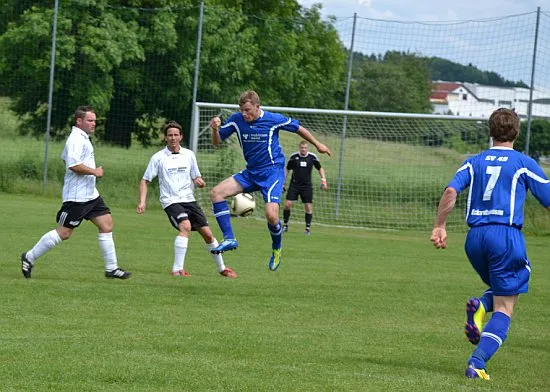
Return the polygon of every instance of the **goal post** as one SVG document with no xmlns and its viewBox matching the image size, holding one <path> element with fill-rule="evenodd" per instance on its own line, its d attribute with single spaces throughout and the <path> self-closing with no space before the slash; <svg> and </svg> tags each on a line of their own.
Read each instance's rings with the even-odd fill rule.
<svg viewBox="0 0 550 392">
<path fill-rule="evenodd" d="M 296 119 L 332 150 L 332 158 L 319 153 L 310 145 L 310 152 L 316 153 L 325 171 L 329 187 L 327 191 L 320 190 L 320 177 L 315 169 L 312 175 L 314 185 L 313 224 L 320 224 L 381 229 L 393 229 L 426 230 L 431 228 L 440 196 L 457 169 L 467 156 L 477 153 L 489 147 L 487 118 L 397 113 L 367 112 L 301 108 L 261 106 L 265 110 L 281 113 Z M 211 146 L 209 122 L 213 116 L 220 116 L 224 120 L 232 113 L 238 110 L 238 105 L 197 102 L 195 109 L 195 118 L 190 143 L 196 154 L 203 177 L 211 187 L 223 179 L 243 169 L 245 164 L 238 142 L 234 136 L 227 139 L 220 148 Z M 450 229 L 465 230 L 464 213 L 465 201 L 462 194 L 446 226 Z M 286 157 L 297 151 L 301 139 L 288 132 L 280 131 L 280 141 Z M 290 225 L 300 227 L 304 224 L 303 204 L 299 201 L 293 205 Z M 263 201 L 257 196 L 258 205 L 255 213 L 257 217 L 263 216 Z M 206 200 L 198 200 L 204 205 L 210 201 Z"/>
</svg>

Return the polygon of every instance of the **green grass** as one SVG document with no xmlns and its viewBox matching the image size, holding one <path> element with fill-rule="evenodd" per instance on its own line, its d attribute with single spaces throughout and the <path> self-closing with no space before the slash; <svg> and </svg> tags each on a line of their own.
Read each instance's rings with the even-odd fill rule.
<svg viewBox="0 0 550 392">
<path fill-rule="evenodd" d="M 192 236 L 186 262 L 191 279 L 170 277 L 175 233 L 162 211 L 149 211 L 140 217 L 131 209 L 113 208 L 116 244 L 120 265 L 135 273 L 129 281 L 105 280 L 94 225 L 85 222 L 68 242 L 62 243 L 38 261 L 31 280 L 25 280 L 20 273 L 19 255 L 52 228 L 60 202 L 51 199 L 0 193 L 0 208 L 4 229 L 1 238 L 2 260 L 0 267 L 2 315 L 0 322 L 1 390 L 52 391 L 468 391 L 547 391 L 550 358 L 549 309 L 550 293 L 547 237 L 526 238 L 534 267 L 529 295 L 521 297 L 506 343 L 489 364 L 492 382 L 466 380 L 462 374 L 472 347 L 463 336 L 464 304 L 468 296 L 481 294 L 485 288 L 472 270 L 463 253 L 464 234 L 450 234 L 448 250 L 437 251 L 431 247 L 428 232 L 385 232 L 331 228 L 314 225 L 312 237 L 305 237 L 297 220 L 285 236 L 283 264 L 277 272 L 267 271 L 270 243 L 264 221 L 239 218 L 233 222 L 241 245 L 237 251 L 227 253 L 224 260 L 240 274 L 237 280 L 226 280 L 219 276 L 197 233 Z M 214 233 L 220 238 L 218 227 L 213 223 Z"/>
</svg>

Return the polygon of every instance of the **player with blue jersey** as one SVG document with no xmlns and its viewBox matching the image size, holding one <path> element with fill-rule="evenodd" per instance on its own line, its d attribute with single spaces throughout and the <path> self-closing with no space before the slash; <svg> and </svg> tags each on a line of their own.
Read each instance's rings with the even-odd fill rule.
<svg viewBox="0 0 550 392">
<path fill-rule="evenodd" d="M 469 298 L 466 307 L 467 320 L 465 330 L 468 340 L 477 347 L 469 359 L 465 374 L 469 378 L 491 379 L 486 370 L 486 364 L 506 339 L 512 316 L 519 294 L 527 293 L 531 269 L 522 232 L 524 204 L 528 189 L 544 207 L 550 210 L 550 183 L 543 171 L 533 159 L 513 149 L 513 144 L 519 135 L 520 121 L 514 110 L 502 108 L 493 112 L 489 120 L 489 136 L 493 138 L 493 147 L 465 161 L 445 190 L 440 201 L 431 239 L 436 248 L 445 248 L 447 235 L 445 228 L 446 219 L 454 207 L 458 194 L 469 188 L 466 211 L 466 221 L 470 229 L 466 237 L 465 250 L 471 264 L 489 289 L 479 298 Z M 488 323 L 483 328 L 483 322 L 488 312 L 494 312 Z"/>
<path fill-rule="evenodd" d="M 268 223 L 268 229 L 272 238 L 272 253 L 269 263 L 270 270 L 275 271 L 279 266 L 282 259 L 282 226 L 279 219 L 279 205 L 285 179 L 285 157 L 279 142 L 279 132 L 283 130 L 297 134 L 315 146 L 318 152 L 331 155 L 330 149 L 318 141 L 307 129 L 300 125 L 298 121 L 277 113 L 265 111 L 260 108 L 260 100 L 258 94 L 253 91 L 247 91 L 241 94 L 239 101 L 240 112 L 232 114 L 222 126 L 220 117 L 214 117 L 210 122 L 212 143 L 217 146 L 233 134 L 236 134 L 246 162 L 246 169 L 224 180 L 212 189 L 210 195 L 213 206 L 213 211 L 224 237 L 224 241 L 216 248 L 212 249 L 213 253 L 219 253 L 237 248 L 238 244 L 234 236 L 230 220 L 230 212 L 225 199 L 242 192 L 251 193 L 257 191 L 261 191 L 265 204 L 265 213 Z"/>
</svg>

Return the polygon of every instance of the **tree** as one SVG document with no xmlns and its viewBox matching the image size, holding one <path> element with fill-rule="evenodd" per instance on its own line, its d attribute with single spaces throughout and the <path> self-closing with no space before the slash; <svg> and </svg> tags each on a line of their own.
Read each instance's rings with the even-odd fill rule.
<svg viewBox="0 0 550 392">
<path fill-rule="evenodd" d="M 408 54 L 393 52 L 387 52 L 381 61 L 364 60 L 361 74 L 354 82 L 355 88 L 352 103 L 353 109 L 358 110 L 389 112 L 426 113 L 431 112 L 431 106 L 429 101 L 430 89 L 430 80 L 428 71 L 422 59 L 413 54 Z"/>
<path fill-rule="evenodd" d="M 519 87 L 528 88 L 528 86 L 525 82 L 521 81 L 516 82 L 505 79 L 500 75 L 495 72 L 489 71 L 482 71 L 472 64 L 464 65 L 445 59 L 437 57 L 430 57 L 426 59 L 427 65 L 431 72 L 432 78 L 434 80 L 456 81 L 463 82 L 478 83 L 484 85 L 507 87 Z"/>
<path fill-rule="evenodd" d="M 533 158 L 538 161 L 541 157 L 550 155 L 550 121 L 539 119 L 534 119 L 531 123 L 531 131 L 529 143 L 529 155 Z M 527 122 L 525 121 L 521 123 L 521 130 L 520 135 L 514 144 L 514 148 L 519 151 L 525 151 L 525 145 L 527 130 Z"/>
<path fill-rule="evenodd" d="M 52 111 L 52 136 L 62 135 L 70 120 L 70 115 L 77 106 L 83 104 L 92 104 L 100 116 L 109 113 L 116 87 L 121 87 L 114 81 L 120 66 L 126 62 L 143 62 L 145 58 L 144 42 L 155 40 L 157 46 L 169 46 L 170 41 L 166 34 L 156 34 L 153 29 L 140 25 L 133 17 L 136 11 L 126 9 L 122 12 L 110 6 L 107 0 L 89 0 L 84 2 L 72 2 L 59 9 L 57 31 L 54 96 Z M 21 16 L 0 38 L 0 76 L 9 77 L 6 89 L 15 102 L 13 109 L 24 118 L 23 131 L 39 135 L 44 133 L 49 80 L 53 10 L 47 6 L 34 6 L 24 11 Z M 159 21 L 157 25 L 170 26 L 167 20 Z M 109 135 L 109 127 L 103 132 Z M 157 5 L 165 2 L 157 0 Z M 124 140 L 121 145 L 129 145 Z"/>
<path fill-rule="evenodd" d="M 128 147 L 134 139 L 147 146 L 156 138 L 159 123 L 167 119 L 174 119 L 184 124 L 190 120 L 198 22 L 198 0 L 84 0 L 63 2 L 59 8 L 52 116 L 52 137 L 62 137 L 66 134 L 73 110 L 80 104 L 90 104 L 95 107 L 100 120 L 96 133 L 106 141 Z M 303 9 L 295 0 L 243 1 L 211 0 L 205 10 L 198 96 L 201 101 L 235 102 L 242 90 L 257 89 L 266 103 L 306 106 L 330 106 L 335 104 L 342 71 L 343 47 L 333 26 L 321 20 L 318 6 Z M 50 2 L 25 2 L 27 8 L 15 18 L 4 24 L 5 30 L 0 37 L 0 90 L 14 99 L 14 110 L 24 118 L 23 132 L 43 135 L 46 122 L 53 12 Z M 256 15 L 245 15 L 242 10 L 255 11 Z M 16 6 L 15 0 L 9 0 L 10 9 Z"/>
</svg>

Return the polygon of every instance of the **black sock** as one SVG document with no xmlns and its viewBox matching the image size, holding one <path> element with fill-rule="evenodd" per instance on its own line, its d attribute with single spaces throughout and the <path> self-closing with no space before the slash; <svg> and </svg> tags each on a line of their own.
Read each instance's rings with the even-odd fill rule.
<svg viewBox="0 0 550 392">
<path fill-rule="evenodd" d="M 290 217 L 291 211 L 290 209 L 285 209 L 283 210 L 284 224 L 287 225 Z"/>
<path fill-rule="evenodd" d="M 305 216 L 306 230 L 309 230 L 311 225 L 312 217 L 312 213 L 305 213 Z"/>
</svg>

